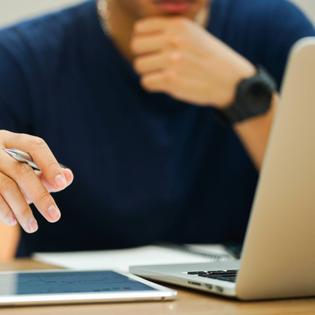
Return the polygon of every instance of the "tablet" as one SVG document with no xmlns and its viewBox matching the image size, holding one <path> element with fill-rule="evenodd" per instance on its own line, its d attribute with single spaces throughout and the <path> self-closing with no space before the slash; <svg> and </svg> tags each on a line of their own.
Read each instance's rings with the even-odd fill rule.
<svg viewBox="0 0 315 315">
<path fill-rule="evenodd" d="M 47 271 L 40 270 L 28 272 L 0 272 L 0 306 L 8 306 L 46 304 L 92 303 L 97 302 L 114 302 L 170 300 L 176 298 L 176 292 L 164 287 L 130 274 L 118 272 L 110 270 L 86 271 L 51 270 Z"/>
</svg>

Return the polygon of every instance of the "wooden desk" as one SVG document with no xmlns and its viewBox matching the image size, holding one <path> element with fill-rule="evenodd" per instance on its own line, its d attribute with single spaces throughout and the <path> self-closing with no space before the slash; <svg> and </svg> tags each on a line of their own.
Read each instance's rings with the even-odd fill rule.
<svg viewBox="0 0 315 315">
<path fill-rule="evenodd" d="M 169 314 L 196 315 L 276 315 L 296 314 L 301 315 L 315 315 L 315 299 L 284 300 L 280 301 L 254 302 L 247 303 L 229 300 L 201 293 L 176 288 L 179 293 L 176 301 L 168 302 L 156 302 L 111 304 L 78 305 L 56 306 L 22 307 L 14 308 L 0 308 L 0 314 L 7 315 L 47 315 L 108 315 L 118 315 L 122 314 L 135 315 L 165 315 Z M 0 264 L 0 271 L 11 270 L 46 269 L 54 267 L 30 260 L 17 260 L 8 264 Z"/>
</svg>

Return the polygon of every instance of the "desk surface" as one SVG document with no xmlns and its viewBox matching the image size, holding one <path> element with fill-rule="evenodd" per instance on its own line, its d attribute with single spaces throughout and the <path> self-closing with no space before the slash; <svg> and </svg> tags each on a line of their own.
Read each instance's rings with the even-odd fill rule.
<svg viewBox="0 0 315 315">
<path fill-rule="evenodd" d="M 0 314 L 11 315 L 28 315 L 61 315 L 65 314 L 70 315 L 85 315 L 113 314 L 118 315 L 122 314 L 135 315 L 162 315 L 172 314 L 195 315 L 222 315 L 280 315 L 284 314 L 315 315 L 315 299 L 304 299 L 245 303 L 221 298 L 210 295 L 187 290 L 183 290 L 176 288 L 179 294 L 176 301 L 168 302 L 156 302 L 134 303 L 112 304 L 77 305 L 57 306 L 24 307 L 14 308 L 0 308 Z M 0 264 L 0 271 L 11 270 L 44 269 L 50 269 L 54 267 L 31 260 L 18 260 L 7 264 Z"/>
</svg>

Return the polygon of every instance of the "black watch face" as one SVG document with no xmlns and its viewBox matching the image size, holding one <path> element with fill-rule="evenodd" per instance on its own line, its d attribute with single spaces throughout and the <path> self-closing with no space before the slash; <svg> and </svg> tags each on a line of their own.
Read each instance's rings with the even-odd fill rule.
<svg viewBox="0 0 315 315">
<path fill-rule="evenodd" d="M 237 89 L 236 97 L 234 103 L 229 107 L 223 111 L 223 115 L 230 123 L 234 123 L 243 121 L 247 119 L 262 115 L 268 112 L 271 106 L 273 94 L 276 89 L 276 85 L 272 78 L 267 73 L 260 69 L 255 76 L 248 79 L 243 80 L 239 85 Z"/>
<path fill-rule="evenodd" d="M 271 91 L 269 90 L 267 86 L 266 86 L 260 82 L 253 82 L 253 84 L 250 89 L 248 95 L 248 99 L 250 103 L 251 104 L 248 103 L 251 109 L 250 111 L 255 115 L 260 115 L 264 113 L 270 108 L 272 95 Z"/>
<path fill-rule="evenodd" d="M 243 104 L 243 110 L 244 114 L 248 113 L 245 115 L 251 117 L 261 115 L 265 113 L 270 109 L 271 105 L 272 97 L 273 93 L 271 89 L 263 82 L 259 81 L 252 81 L 249 86 L 245 89 L 244 94 L 242 97 L 244 101 Z"/>
</svg>

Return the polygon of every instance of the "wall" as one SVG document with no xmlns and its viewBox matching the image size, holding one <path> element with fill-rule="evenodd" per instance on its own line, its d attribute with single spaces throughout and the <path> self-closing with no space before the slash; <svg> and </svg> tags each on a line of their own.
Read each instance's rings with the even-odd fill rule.
<svg viewBox="0 0 315 315">
<path fill-rule="evenodd" d="M 53 10 L 61 7 L 75 4 L 80 2 L 83 0 L 0 0 L 0 26 L 13 23 L 20 19 L 29 17 L 33 15 L 37 15 L 48 10 Z M 313 20 L 315 23 L 315 0 L 292 0 L 301 6 Z M 263 0 L 257 0 L 260 1 L 265 1 Z"/>
<path fill-rule="evenodd" d="M 309 16 L 313 21 L 315 24 L 315 0 L 293 0 L 293 2 L 294 2 L 301 6 L 301 7 Z"/>
<path fill-rule="evenodd" d="M 83 1 L 81 0 L 0 0 L 0 25 L 4 25 L 13 23 L 21 19 L 24 19 L 35 15 L 39 15 L 47 11 L 51 10 L 55 10 L 65 6 L 69 6 Z"/>
</svg>

